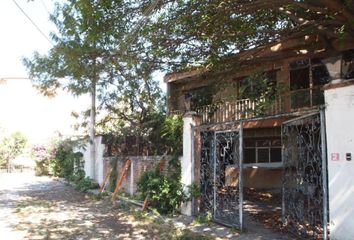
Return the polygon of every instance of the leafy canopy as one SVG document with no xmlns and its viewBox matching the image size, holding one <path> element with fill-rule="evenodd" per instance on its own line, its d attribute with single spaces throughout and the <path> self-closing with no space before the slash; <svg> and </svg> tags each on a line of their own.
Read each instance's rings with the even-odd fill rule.
<svg viewBox="0 0 354 240">
<path fill-rule="evenodd" d="M 145 26 L 144 33 L 154 47 L 154 53 L 163 59 L 167 68 L 175 70 L 201 65 L 211 66 L 223 58 L 248 49 L 258 47 L 274 41 L 297 38 L 307 36 L 315 36 L 328 48 L 341 48 L 354 41 L 354 4 L 352 0 L 325 0 L 321 1 L 313 0 L 208 0 L 204 1 L 192 0 L 188 1 L 182 0 L 175 1 L 161 0 L 149 23 Z M 142 1 L 147 5 L 149 1 Z"/>
<path fill-rule="evenodd" d="M 138 9 L 139 1 L 107 0 L 98 1 L 84 0 L 67 0 L 58 2 L 50 19 L 57 26 L 57 31 L 51 34 L 53 46 L 47 55 L 41 55 L 36 53 L 30 58 L 25 58 L 23 62 L 27 68 L 34 83 L 45 95 L 53 95 L 58 88 L 67 89 L 75 95 L 88 93 L 97 94 L 98 104 L 97 109 L 103 112 L 108 112 L 108 116 L 103 119 L 102 127 L 106 129 L 115 128 L 111 125 L 127 124 L 131 127 L 140 126 L 139 131 L 148 131 L 142 125 L 150 121 L 160 110 L 156 107 L 161 103 L 162 95 L 157 82 L 152 80 L 151 74 L 157 69 L 155 62 L 149 59 L 153 58 L 144 50 L 147 46 L 136 30 L 144 14 Z M 91 114 L 96 106 L 92 103 Z"/>
</svg>

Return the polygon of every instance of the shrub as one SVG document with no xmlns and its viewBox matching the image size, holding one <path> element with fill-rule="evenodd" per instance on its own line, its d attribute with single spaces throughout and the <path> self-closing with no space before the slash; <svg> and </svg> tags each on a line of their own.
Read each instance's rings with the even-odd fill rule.
<svg viewBox="0 0 354 240">
<path fill-rule="evenodd" d="M 32 147 L 31 154 L 36 164 L 35 171 L 35 175 L 39 176 L 44 175 L 50 175 L 50 162 L 53 157 L 53 155 L 51 150 L 43 146 L 39 145 L 36 145 Z"/>
<path fill-rule="evenodd" d="M 74 152 L 73 147 L 74 149 L 75 142 L 74 142 L 70 140 L 65 140 L 61 142 L 60 142 L 56 148 L 54 156 L 50 162 L 51 169 L 53 173 L 54 177 L 55 176 L 63 177 L 68 179 L 74 174 L 74 170 L 75 166 L 79 166 L 82 158 L 82 154 L 78 152 Z"/>
<path fill-rule="evenodd" d="M 80 191 L 85 192 L 90 189 L 94 188 L 92 180 L 89 177 L 85 177 L 83 178 L 79 181 L 76 184 L 75 188 Z"/>
<path fill-rule="evenodd" d="M 156 208 L 159 212 L 164 213 L 173 213 L 177 210 L 184 199 L 184 194 L 182 189 L 182 185 L 177 181 L 173 179 L 168 178 L 164 176 L 156 170 L 151 170 L 143 173 L 138 184 L 139 191 L 141 191 L 143 196 L 148 197 L 149 201 L 149 205 Z"/>
<path fill-rule="evenodd" d="M 176 115 L 172 115 L 174 116 L 167 116 L 162 126 L 161 135 L 166 145 L 170 148 L 169 152 L 176 155 L 181 155 L 182 153 L 182 148 L 183 140 L 182 136 L 183 132 L 183 121 L 182 116 Z"/>
<path fill-rule="evenodd" d="M 69 177 L 68 176 L 68 180 L 74 184 L 76 189 L 80 191 L 85 192 L 90 189 L 93 189 L 99 187 L 99 185 L 90 178 L 89 177 L 85 177 L 85 173 L 84 170 L 80 169 L 74 173 Z"/>
<path fill-rule="evenodd" d="M 157 209 L 161 213 L 175 213 L 179 209 L 180 205 L 185 199 L 186 197 L 183 191 L 181 182 L 180 181 L 180 175 L 181 175 L 179 162 L 177 156 L 169 162 L 168 170 L 166 176 L 161 173 L 158 168 L 148 171 L 144 172 L 138 182 L 138 190 L 144 197 L 148 197 L 149 201 L 149 205 Z"/>
</svg>

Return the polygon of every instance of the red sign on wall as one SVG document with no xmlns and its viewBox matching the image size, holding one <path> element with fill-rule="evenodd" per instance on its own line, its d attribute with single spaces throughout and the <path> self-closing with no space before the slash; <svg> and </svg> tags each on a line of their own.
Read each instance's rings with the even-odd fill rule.
<svg viewBox="0 0 354 240">
<path fill-rule="evenodd" d="M 331 153 L 331 161 L 339 161 L 339 153 Z"/>
</svg>

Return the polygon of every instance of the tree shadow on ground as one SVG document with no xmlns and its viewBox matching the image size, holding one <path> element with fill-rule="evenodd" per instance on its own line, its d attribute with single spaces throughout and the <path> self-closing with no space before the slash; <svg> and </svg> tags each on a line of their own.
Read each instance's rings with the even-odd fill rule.
<svg viewBox="0 0 354 240">
<path fill-rule="evenodd" d="M 16 190 L 17 198 L 10 199 L 13 211 L 17 219 L 16 224 L 11 224 L 11 228 L 23 233 L 25 239 L 131 239 L 175 239 L 176 229 L 168 224 L 163 223 L 155 224 L 150 222 L 135 220 L 133 214 L 133 206 L 119 202 L 117 206 L 112 205 L 108 198 L 97 201 L 93 200 L 92 195 L 79 192 L 72 188 L 56 182 L 49 182 L 47 183 L 38 183 L 30 184 Z"/>
</svg>

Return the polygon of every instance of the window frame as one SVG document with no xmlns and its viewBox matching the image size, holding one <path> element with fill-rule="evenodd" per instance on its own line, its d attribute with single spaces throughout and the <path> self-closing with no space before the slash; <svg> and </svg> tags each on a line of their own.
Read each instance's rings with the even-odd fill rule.
<svg viewBox="0 0 354 240">
<path fill-rule="evenodd" d="M 289 62 L 289 78 L 290 100 L 290 108 L 293 110 L 316 107 L 316 106 L 321 105 L 324 100 L 320 93 L 320 99 L 317 95 L 319 90 L 322 91 L 321 87 L 328 83 L 330 80 L 328 72 L 328 78 L 325 82 L 316 81 L 316 76 L 315 69 L 319 69 L 325 65 L 321 62 L 322 58 L 305 58 L 307 59 L 302 59 Z M 299 71 L 303 71 L 306 70 L 308 75 L 308 88 L 296 88 L 296 81 L 292 82 L 292 72 Z M 305 102 L 297 102 L 299 101 L 303 101 L 305 98 Z M 323 69 L 326 71 L 326 68 Z M 293 75 L 296 76 L 296 74 Z"/>
<path fill-rule="evenodd" d="M 254 149 L 255 153 L 255 158 L 256 162 L 252 163 L 247 163 L 244 161 L 243 165 L 246 167 L 260 167 L 275 168 L 282 167 L 283 165 L 282 153 L 281 149 L 282 149 L 281 143 L 280 141 L 280 146 L 272 146 L 272 141 L 275 140 L 280 140 L 281 142 L 281 138 L 274 137 L 271 137 L 267 138 L 246 138 L 243 140 L 250 140 L 255 141 L 255 146 L 247 147 L 244 144 L 243 150 L 244 148 L 244 152 L 243 154 L 245 158 L 245 150 L 248 149 Z M 271 159 L 271 149 L 274 149 L 272 148 L 280 149 L 281 155 L 281 161 L 277 162 L 272 162 Z M 268 151 L 268 162 L 259 162 L 258 151 L 258 149 L 267 149 Z M 270 145 L 266 146 L 258 146 L 258 141 L 268 141 Z"/>
</svg>

